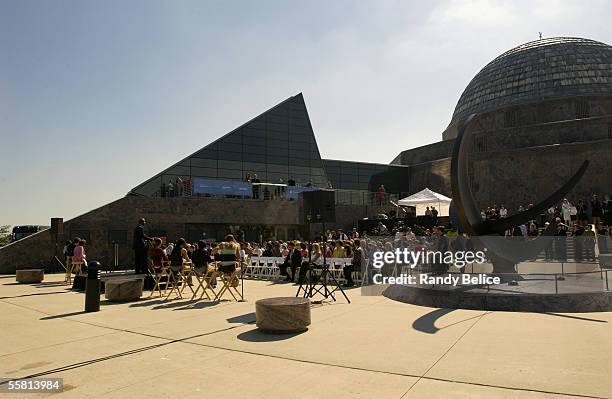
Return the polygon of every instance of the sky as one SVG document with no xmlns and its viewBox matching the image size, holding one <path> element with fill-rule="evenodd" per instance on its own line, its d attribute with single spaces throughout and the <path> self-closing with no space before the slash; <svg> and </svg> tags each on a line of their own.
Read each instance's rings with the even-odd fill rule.
<svg viewBox="0 0 612 399">
<path fill-rule="evenodd" d="M 303 92 L 322 158 L 389 163 L 400 151 L 440 141 L 462 91 L 478 71 L 500 53 L 539 37 L 567 36 L 584 37 L 612 44 L 612 1 L 387 1 L 315 1 L 230 1 L 82 0 L 66 1 L 0 0 L 0 225 L 48 224 L 51 217 L 70 219 L 119 198 L 141 182 L 292 95 Z"/>
</svg>

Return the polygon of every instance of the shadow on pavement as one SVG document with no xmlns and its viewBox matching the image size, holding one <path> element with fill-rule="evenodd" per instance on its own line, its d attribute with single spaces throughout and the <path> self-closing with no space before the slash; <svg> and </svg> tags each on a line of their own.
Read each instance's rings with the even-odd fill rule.
<svg viewBox="0 0 612 399">
<path fill-rule="evenodd" d="M 277 334 L 271 334 L 260 332 L 262 331 L 258 329 L 254 329 L 249 331 L 241 333 L 236 337 L 240 340 L 250 342 L 270 342 L 286 340 L 304 333 L 302 332 L 295 333 Z"/>
<path fill-rule="evenodd" d="M 451 312 L 456 309 L 449 309 L 443 308 L 434 310 L 420 317 L 413 322 L 412 327 L 416 330 L 420 331 L 424 333 L 433 334 L 437 333 L 441 329 L 435 327 L 435 323 L 438 319 Z"/>
<path fill-rule="evenodd" d="M 50 320 L 67 317 L 74 316 L 86 313 L 85 311 L 76 311 L 78 312 L 74 312 L 62 314 L 47 316 L 40 318 L 40 320 Z"/>
<path fill-rule="evenodd" d="M 226 319 L 229 323 L 235 323 L 250 324 L 255 322 L 256 320 L 256 316 L 254 312 L 250 312 L 252 313 L 243 314 L 243 315 L 236 316 Z"/>
<path fill-rule="evenodd" d="M 548 315 L 561 317 L 585 321 L 590 321 L 602 323 L 607 323 L 607 321 L 598 319 L 586 318 L 587 317 L 572 316 L 564 314 L 552 313 L 548 312 L 544 312 L 544 314 Z"/>
</svg>

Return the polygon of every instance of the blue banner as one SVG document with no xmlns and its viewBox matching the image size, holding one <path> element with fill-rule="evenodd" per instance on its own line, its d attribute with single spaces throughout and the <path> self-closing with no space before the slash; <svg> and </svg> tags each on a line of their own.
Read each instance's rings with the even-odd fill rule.
<svg viewBox="0 0 612 399">
<path fill-rule="evenodd" d="M 251 183 L 238 181 L 198 178 L 194 178 L 193 189 L 193 193 L 196 195 L 209 195 L 232 196 L 246 197 L 250 198 L 253 196 Z"/>
</svg>

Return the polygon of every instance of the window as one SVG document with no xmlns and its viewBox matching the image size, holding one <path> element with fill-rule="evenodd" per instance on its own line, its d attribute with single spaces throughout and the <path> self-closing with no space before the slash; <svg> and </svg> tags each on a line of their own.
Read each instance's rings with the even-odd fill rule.
<svg viewBox="0 0 612 399">
<path fill-rule="evenodd" d="M 216 169 L 217 165 L 217 161 L 218 160 L 214 159 L 213 159 L 191 158 L 191 167 L 214 168 Z"/>
<path fill-rule="evenodd" d="M 219 169 L 218 170 L 218 177 L 222 179 L 243 179 L 244 177 L 241 170 L 240 170 Z"/>
<path fill-rule="evenodd" d="M 262 137 L 255 137 L 245 136 L 243 139 L 243 147 L 258 146 L 265 146 L 265 139 Z"/>
<path fill-rule="evenodd" d="M 269 172 L 273 172 L 287 174 L 288 172 L 288 166 L 286 165 L 268 164 L 267 167 L 267 171 Z"/>
<path fill-rule="evenodd" d="M 191 175 L 194 177 L 213 177 L 211 178 L 217 177 L 217 169 L 215 168 L 208 168 L 192 167 L 191 170 Z"/>
<path fill-rule="evenodd" d="M 475 151 L 478 152 L 486 152 L 487 150 L 487 140 L 486 142 L 487 137 L 485 136 L 476 136 L 475 138 L 474 136 L 474 141 Z"/>
<path fill-rule="evenodd" d="M 266 135 L 269 144 L 270 143 L 276 141 L 282 141 L 286 142 L 289 138 L 289 136 L 287 132 L 286 131 L 282 132 L 280 132 L 268 131 Z"/>
<path fill-rule="evenodd" d="M 241 170 L 242 168 L 242 162 L 238 161 L 237 161 L 218 160 L 218 168 L 221 169 L 228 169 Z"/>
<path fill-rule="evenodd" d="M 575 104 L 575 110 L 576 118 L 580 119 L 581 118 L 588 118 L 589 116 L 589 103 L 586 101 L 577 101 Z"/>
<path fill-rule="evenodd" d="M 513 110 L 506 111 L 504 114 L 504 127 L 507 128 L 514 127 L 518 126 L 519 113 L 519 109 L 511 109 Z"/>
<path fill-rule="evenodd" d="M 287 165 L 288 163 L 288 159 L 286 156 L 282 156 L 282 154 L 275 155 L 268 153 L 267 158 L 267 162 L 270 163 L 278 164 L 283 165 Z"/>
<path fill-rule="evenodd" d="M 611 139 L 612 139 L 612 124 L 609 124 L 608 127 L 608 138 Z"/>
<path fill-rule="evenodd" d="M 240 143 L 222 142 L 219 147 L 220 151 L 219 152 L 225 151 L 234 152 L 241 152 L 242 150 L 242 143 Z"/>
<path fill-rule="evenodd" d="M 251 162 L 258 163 L 265 163 L 266 161 L 266 157 L 264 154 L 246 153 L 244 154 L 243 155 L 243 161 L 247 163 Z"/>
<path fill-rule="evenodd" d="M 243 140 L 251 139 L 253 138 L 260 139 L 264 139 L 266 135 L 265 130 L 261 129 L 255 129 L 248 127 L 242 129 L 243 136 Z"/>
<path fill-rule="evenodd" d="M 247 172 L 247 173 L 250 171 L 254 172 L 259 171 L 266 171 L 267 167 L 268 166 L 264 163 L 260 162 L 243 162 L 243 170 Z"/>
<path fill-rule="evenodd" d="M 218 159 L 220 160 L 241 161 L 242 161 L 242 153 L 240 152 L 233 152 L 219 151 L 218 155 Z"/>
<path fill-rule="evenodd" d="M 217 158 L 217 150 L 216 148 L 214 149 L 204 149 L 200 151 L 193 156 L 195 158 L 215 159 Z"/>
</svg>

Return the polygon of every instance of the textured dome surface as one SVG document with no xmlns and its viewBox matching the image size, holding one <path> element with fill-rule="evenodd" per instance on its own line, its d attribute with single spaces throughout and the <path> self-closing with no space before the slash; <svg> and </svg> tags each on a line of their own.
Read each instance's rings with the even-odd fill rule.
<svg viewBox="0 0 612 399">
<path fill-rule="evenodd" d="M 524 44 L 505 52 L 486 65 L 472 80 L 461 95 L 452 117 L 451 124 L 474 112 L 485 112 L 509 106 L 576 96 L 601 95 L 612 95 L 612 46 L 588 39 L 574 38 L 546 38 Z"/>
</svg>

